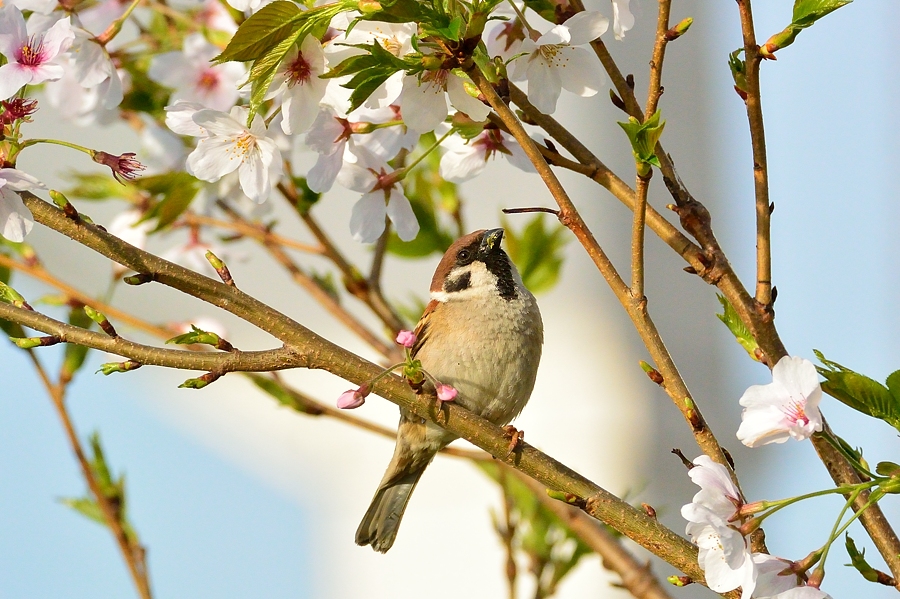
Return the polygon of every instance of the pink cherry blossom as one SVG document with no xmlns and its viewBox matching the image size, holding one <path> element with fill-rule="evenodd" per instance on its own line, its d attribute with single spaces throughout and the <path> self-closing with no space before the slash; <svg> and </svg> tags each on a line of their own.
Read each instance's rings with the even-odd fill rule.
<svg viewBox="0 0 900 599">
<path fill-rule="evenodd" d="M 155 56 L 151 62 L 148 74 L 152 79 L 175 90 L 170 101 L 174 104 L 180 100 L 199 103 L 214 110 L 227 111 L 235 104 L 239 97 L 238 84 L 245 75 L 245 68 L 238 62 L 229 62 L 219 65 L 210 65 L 210 60 L 220 53 L 220 49 L 206 41 L 202 34 L 196 33 L 185 37 L 183 52 L 169 52 Z"/>
<path fill-rule="evenodd" d="M 313 35 L 306 35 L 299 49 L 293 48 L 286 56 L 275 76 L 272 87 L 275 91 L 270 95 L 282 97 L 282 130 L 288 135 L 302 133 L 309 129 L 319 112 L 319 103 L 326 93 L 327 81 L 319 77 L 325 71 L 325 60 L 321 45 Z"/>
<path fill-rule="evenodd" d="M 739 401 L 744 408 L 742 421 L 736 436 L 747 446 L 754 447 L 770 443 L 781 443 L 792 437 L 802 441 L 823 428 L 823 421 L 818 407 L 822 394 L 815 366 L 809 361 L 799 357 L 784 356 L 772 370 L 773 382 L 767 385 L 755 385 L 747 389 Z"/>
<path fill-rule="evenodd" d="M 446 151 L 441 159 L 439 168 L 441 177 L 448 181 L 457 183 L 469 180 L 480 174 L 489 162 L 498 155 L 506 158 L 509 163 L 526 172 L 536 172 L 533 165 L 517 141 L 510 135 L 497 129 L 487 129 L 468 141 L 459 136 L 452 136 L 443 142 L 442 146 Z"/>
<path fill-rule="evenodd" d="M 454 401 L 458 394 L 458 391 L 453 387 L 449 385 L 439 384 L 436 390 L 437 394 L 437 398 L 442 402 L 449 402 Z"/>
<path fill-rule="evenodd" d="M 408 349 L 412 348 L 416 341 L 416 335 L 411 331 L 405 330 L 401 330 L 398 334 L 396 338 L 396 342 L 400 345 Z"/>
<path fill-rule="evenodd" d="M 368 390 L 364 386 L 356 389 L 346 391 L 340 395 L 337 401 L 337 407 L 341 409 L 354 409 L 362 406 L 365 402 L 365 398 L 368 394 Z"/>
<path fill-rule="evenodd" d="M 70 47 L 75 37 L 68 17 L 58 20 L 45 32 L 28 31 L 21 11 L 13 5 L 7 5 L 0 8 L 0 51 L 7 59 L 7 64 L 0 66 L 0 100 L 8 99 L 25 85 L 32 85 L 59 79 L 63 76 L 64 70 L 62 66 L 56 63 L 56 58 Z"/>
</svg>

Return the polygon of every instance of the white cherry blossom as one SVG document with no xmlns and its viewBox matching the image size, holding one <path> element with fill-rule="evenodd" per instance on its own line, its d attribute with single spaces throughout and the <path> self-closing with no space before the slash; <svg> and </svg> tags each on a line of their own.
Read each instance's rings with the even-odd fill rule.
<svg viewBox="0 0 900 599">
<path fill-rule="evenodd" d="M 0 100 L 8 99 L 25 85 L 33 85 L 62 78 L 64 71 L 63 67 L 57 63 L 57 57 L 69 48 L 75 37 L 68 17 L 58 20 L 47 31 L 37 32 L 26 28 L 26 23 L 20 10 L 11 4 L 0 8 L 0 51 L 7 59 L 7 63 L 0 67 Z"/>
<path fill-rule="evenodd" d="M 245 68 L 238 62 L 229 62 L 218 65 L 210 65 L 210 60 L 220 53 L 220 49 L 206 41 L 202 34 L 196 33 L 185 37 L 183 52 L 169 52 L 156 56 L 152 59 L 148 73 L 151 79 L 174 89 L 170 102 L 186 101 L 200 103 L 215 110 L 228 111 L 239 98 L 238 84 L 245 77 Z"/>
<path fill-rule="evenodd" d="M 360 159 L 359 163 L 350 163 L 345 165 L 338 177 L 338 182 L 350 189 L 364 194 L 353 207 L 350 222 L 350 230 L 355 240 L 364 243 L 374 243 L 383 233 L 385 226 L 385 217 L 389 218 L 401 240 L 409 241 L 415 238 L 419 230 L 419 225 L 401 185 L 387 164 L 366 153 Z"/>
<path fill-rule="evenodd" d="M 311 190 L 321 193 L 330 190 L 345 163 L 356 163 L 358 153 L 366 152 L 385 162 L 395 157 L 402 148 L 412 149 L 419 138 L 417 133 L 407 130 L 401 125 L 382 128 L 362 134 L 362 130 L 371 129 L 370 124 L 382 124 L 397 120 L 397 113 L 390 108 L 372 110 L 363 108 L 354 113 L 354 118 L 359 120 L 352 122 L 347 118 L 341 117 L 329 106 L 323 106 L 306 136 L 306 145 L 319 154 L 318 160 L 308 173 L 307 182 Z"/>
<path fill-rule="evenodd" d="M 546 114 L 553 114 L 562 88 L 583 97 L 588 97 L 597 94 L 605 79 L 602 71 L 602 67 L 595 55 L 585 48 L 577 47 L 588 43 L 603 34 L 608 28 L 609 20 L 596 11 L 584 11 L 573 16 L 564 23 L 554 27 L 535 41 L 528 39 L 523 40 L 519 51 L 527 54 L 515 59 L 510 65 L 510 75 L 513 80 L 528 80 L 528 99 L 537 109 Z"/>
<path fill-rule="evenodd" d="M 634 27 L 635 19 L 629 8 L 629 4 L 631 0 L 612 0 L 613 18 L 613 30 L 616 40 L 622 40 L 626 32 Z"/>
<path fill-rule="evenodd" d="M 699 549 L 698 562 L 704 573 L 709 588 L 720 593 L 742 587 L 742 599 L 749 599 L 754 590 L 757 576 L 757 568 L 746 540 L 732 519 L 742 503 L 742 497 L 725 467 L 712 461 L 708 456 L 700 456 L 694 460 L 694 467 L 689 470 L 689 476 L 700 488 L 691 503 L 682 507 L 681 514 L 688 522 L 686 532 Z"/>
<path fill-rule="evenodd" d="M 295 47 L 288 53 L 278 70 L 272 84 L 274 91 L 271 96 L 282 96 L 282 109 L 283 117 L 281 122 L 282 130 L 288 135 L 302 133 L 312 125 L 319 111 L 319 104 L 326 92 L 327 80 L 318 77 L 325 71 L 325 60 L 321 45 L 313 35 L 306 35 L 299 49 Z"/>
<path fill-rule="evenodd" d="M 450 70 L 439 69 L 434 71 L 425 71 L 419 76 L 405 75 L 399 101 L 404 122 L 409 128 L 419 133 L 425 133 L 431 131 L 441 123 L 449 114 L 448 99 L 455 109 L 467 115 L 474 121 L 484 121 L 490 113 L 490 107 L 468 93 L 465 88 L 464 79 Z"/>
<path fill-rule="evenodd" d="M 509 163 L 526 172 L 536 172 L 533 165 L 517 141 L 510 135 L 497 129 L 486 129 L 476 137 L 466 140 L 459 136 L 451 136 L 443 142 L 442 146 L 446 151 L 441 159 L 439 170 L 441 177 L 450 182 L 459 183 L 475 177 L 483 171 L 490 160 L 499 155 L 507 159 Z"/>
<path fill-rule="evenodd" d="M 28 190 L 45 189 L 47 188 L 34 177 L 14 168 L 0 168 L 0 235 L 13 242 L 22 242 L 27 234 L 32 230 L 34 222 L 32 215 L 17 192 Z"/>
<path fill-rule="evenodd" d="M 75 78 L 81 86 L 89 89 L 97 87 L 97 97 L 99 105 L 106 109 L 111 109 L 117 107 L 123 99 L 123 84 L 118 72 L 107 50 L 91 38 L 82 40 L 75 55 Z"/>
<path fill-rule="evenodd" d="M 790 567 L 790 562 L 771 555 L 760 553 L 753 553 L 753 560 L 757 566 L 757 578 L 754 599 L 783 599 L 784 592 L 797 588 L 800 582 L 797 575 L 792 573 L 784 574 L 782 573 Z"/>
<path fill-rule="evenodd" d="M 168 109 L 167 122 L 173 130 L 201 136 L 196 147 L 187 158 L 187 172 L 204 181 L 215 182 L 230 173 L 237 171 L 241 188 L 248 197 L 259 203 L 264 202 L 283 171 L 281 155 L 276 143 L 269 137 L 263 118 L 257 114 L 249 128 L 244 125 L 248 112 L 246 108 L 234 107 L 230 114 L 210 109 L 200 109 L 190 114 L 194 127 L 186 126 L 184 118 L 196 105 L 180 103 Z"/>
<path fill-rule="evenodd" d="M 736 436 L 747 446 L 756 447 L 770 443 L 782 443 L 790 437 L 803 441 L 815 432 L 822 430 L 823 422 L 818 406 L 822 393 L 815 367 L 810 361 L 799 357 L 785 356 L 772 369 L 773 383 L 766 385 L 755 385 L 747 389 L 739 401 L 744 408 L 742 421 Z"/>
</svg>

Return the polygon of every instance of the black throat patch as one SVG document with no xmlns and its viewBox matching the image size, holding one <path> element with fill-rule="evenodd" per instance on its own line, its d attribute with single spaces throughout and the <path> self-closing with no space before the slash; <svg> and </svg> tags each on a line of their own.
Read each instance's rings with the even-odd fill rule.
<svg viewBox="0 0 900 599">
<path fill-rule="evenodd" d="M 501 250 L 490 252 L 484 261 L 488 271 L 495 275 L 497 279 L 497 287 L 500 297 L 508 301 L 512 301 L 518 297 L 516 286 L 512 273 L 512 268 L 507 254 Z"/>
</svg>

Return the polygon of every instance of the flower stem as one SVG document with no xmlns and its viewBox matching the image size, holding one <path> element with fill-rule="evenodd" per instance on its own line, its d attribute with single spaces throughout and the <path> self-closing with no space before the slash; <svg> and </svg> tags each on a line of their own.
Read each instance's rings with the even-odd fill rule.
<svg viewBox="0 0 900 599">
<path fill-rule="evenodd" d="M 20 150 L 40 143 L 60 145 L 83 152 L 93 157 L 96 151 L 80 145 L 61 140 L 37 138 L 33 139 L 27 140 L 20 144 Z"/>
<path fill-rule="evenodd" d="M 439 147 L 455 130 L 455 128 L 451 128 L 448 132 L 436 140 L 437 141 L 433 144 L 417 157 L 408 165 L 402 168 L 398 174 L 400 175 L 396 180 L 401 180 L 418 164 L 433 151 Z"/>
<path fill-rule="evenodd" d="M 520 21 L 529 33 L 529 37 L 533 37 L 535 35 L 539 35 L 537 31 L 530 26 L 521 10 L 515 4 L 514 0 L 508 0 L 513 9 L 517 16 Z"/>
<path fill-rule="evenodd" d="M 793 504 L 811 498 L 833 494 L 844 494 L 850 492 L 853 500 L 864 490 L 877 486 L 878 481 L 868 481 L 854 485 L 846 485 L 817 491 L 781 500 L 765 503 L 775 506 L 770 510 L 757 516 L 761 521 L 780 510 Z"/>
</svg>

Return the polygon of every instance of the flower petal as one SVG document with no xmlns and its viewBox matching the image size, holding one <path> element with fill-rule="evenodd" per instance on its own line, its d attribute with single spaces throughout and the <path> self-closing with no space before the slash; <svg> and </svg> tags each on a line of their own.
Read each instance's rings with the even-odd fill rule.
<svg viewBox="0 0 900 599">
<path fill-rule="evenodd" d="M 606 32 L 609 26 L 609 20 L 600 13 L 596 11 L 583 11 L 576 14 L 563 23 L 569 29 L 570 37 L 569 45 L 576 46 L 586 44 L 596 39 Z"/>
<path fill-rule="evenodd" d="M 363 243 L 374 243 L 384 231 L 386 210 L 384 192 L 381 190 L 364 194 L 353 207 L 350 222 L 350 230 L 354 240 Z"/>
<path fill-rule="evenodd" d="M 13 242 L 22 242 L 27 234 L 32 230 L 34 223 L 32 215 L 19 196 L 6 186 L 2 186 L 0 190 L 0 235 Z"/>
<path fill-rule="evenodd" d="M 411 241 L 416 237 L 419 231 L 419 225 L 410 203 L 401 190 L 399 185 L 390 190 L 390 197 L 388 202 L 386 211 L 399 237 L 403 241 Z"/>
<path fill-rule="evenodd" d="M 432 81 L 424 81 L 420 83 L 416 76 L 406 76 L 403 81 L 402 91 L 399 99 L 404 123 L 410 128 L 420 133 L 431 131 L 448 116 L 449 111 L 445 92 L 442 85 Z M 448 74 L 448 78 L 454 76 Z"/>
<path fill-rule="evenodd" d="M 10 98 L 24 86 L 32 81 L 32 71 L 15 62 L 10 62 L 0 67 L 0 100 L 4 100 Z"/>
<path fill-rule="evenodd" d="M 528 87 L 528 100 L 541 112 L 548 115 L 555 112 L 558 99 L 561 92 L 561 81 L 558 73 L 552 68 L 540 57 L 529 57 L 530 62 L 527 69 Z"/>
<path fill-rule="evenodd" d="M 226 137 L 212 137 L 199 140 L 197 147 L 188 157 L 186 163 L 186 171 L 201 180 L 212 182 L 216 181 L 224 175 L 234 171 L 241 165 L 241 160 L 235 158 L 230 151 L 234 148 L 234 143 Z"/>
<path fill-rule="evenodd" d="M 555 69 L 560 77 L 562 87 L 571 92 L 583 97 L 589 97 L 597 94 L 603 85 L 605 80 L 601 64 L 594 54 L 584 48 L 567 47 L 560 48 L 557 57 L 559 67 Z"/>
<path fill-rule="evenodd" d="M 467 93 L 463 80 L 451 73 L 447 79 L 447 92 L 451 103 L 457 110 L 466 114 L 473 120 L 478 122 L 486 120 L 491 111 L 490 107 Z"/>
</svg>

